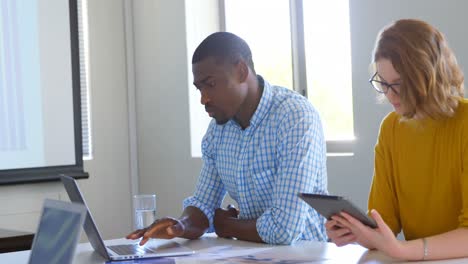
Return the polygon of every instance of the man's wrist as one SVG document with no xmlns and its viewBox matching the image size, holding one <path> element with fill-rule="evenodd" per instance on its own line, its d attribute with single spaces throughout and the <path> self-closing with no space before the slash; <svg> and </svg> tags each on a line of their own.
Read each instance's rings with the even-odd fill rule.
<svg viewBox="0 0 468 264">
<path fill-rule="evenodd" d="M 189 227 L 190 229 L 190 218 L 187 216 L 182 216 L 178 219 L 181 224 L 182 224 L 184 228 L 183 227 L 183 232 L 181 236 L 179 237 L 186 238 L 187 230 Z"/>
<path fill-rule="evenodd" d="M 236 237 L 237 231 L 236 233 L 235 226 L 235 222 L 236 218 L 231 217 L 227 217 L 223 223 L 224 227 L 223 225 L 224 236 L 227 237 Z"/>
</svg>

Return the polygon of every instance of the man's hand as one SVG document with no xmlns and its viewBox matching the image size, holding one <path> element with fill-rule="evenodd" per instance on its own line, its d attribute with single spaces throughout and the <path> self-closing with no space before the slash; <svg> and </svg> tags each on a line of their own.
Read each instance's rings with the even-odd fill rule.
<svg viewBox="0 0 468 264">
<path fill-rule="evenodd" d="M 227 209 L 225 209 L 219 208 L 215 210 L 214 220 L 214 226 L 216 234 L 220 237 L 229 238 L 233 236 L 228 233 L 230 229 L 228 225 L 228 220 L 231 218 L 237 218 L 239 213 L 239 211 L 232 205 L 228 205 Z"/>
<path fill-rule="evenodd" d="M 131 233 L 126 236 L 127 239 L 137 239 L 143 237 L 139 244 L 143 245 L 151 238 L 156 238 L 171 239 L 175 237 L 180 237 L 184 235 L 185 231 L 185 226 L 181 220 L 170 217 L 166 217 L 157 220 L 147 227 L 142 229 L 139 229 Z"/>
<path fill-rule="evenodd" d="M 154 238 L 171 239 L 177 237 L 182 237 L 188 239 L 195 239 L 203 235 L 209 227 L 209 221 L 203 212 L 199 209 L 193 206 L 189 206 L 184 209 L 184 211 L 179 219 L 169 217 L 165 217 L 156 221 L 146 228 L 137 230 L 126 236 L 127 239 L 137 239 L 143 237 L 139 244 L 141 245 L 145 244 L 150 238 Z"/>
</svg>

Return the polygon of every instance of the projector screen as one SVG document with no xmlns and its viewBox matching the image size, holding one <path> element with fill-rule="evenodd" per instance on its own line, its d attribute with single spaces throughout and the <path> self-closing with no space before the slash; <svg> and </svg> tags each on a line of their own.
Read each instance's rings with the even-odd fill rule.
<svg viewBox="0 0 468 264">
<path fill-rule="evenodd" d="M 79 178 L 88 176 L 83 170 L 81 138 L 81 119 L 77 9 L 76 0 L 1 0 L 0 5 L 0 184 L 5 184 L 53 180 L 63 173 Z"/>
</svg>

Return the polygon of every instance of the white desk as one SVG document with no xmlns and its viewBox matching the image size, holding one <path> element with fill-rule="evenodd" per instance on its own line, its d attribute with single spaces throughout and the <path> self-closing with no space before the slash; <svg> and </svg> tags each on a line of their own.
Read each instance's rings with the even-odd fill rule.
<svg viewBox="0 0 468 264">
<path fill-rule="evenodd" d="M 393 260 L 376 251 L 369 251 L 362 247 L 357 245 L 350 245 L 343 247 L 337 247 L 331 243 L 323 243 L 308 241 L 302 241 L 290 246 L 275 246 L 249 242 L 218 238 L 212 235 L 206 235 L 200 239 L 196 240 L 175 239 L 180 243 L 197 251 L 196 255 L 174 258 L 175 263 L 274 263 L 278 256 L 283 260 L 301 260 L 304 262 L 290 262 L 293 263 L 369 263 L 375 264 L 382 263 L 395 263 Z M 265 261 L 253 260 L 249 261 L 247 257 L 239 257 L 226 260 L 204 260 L 214 248 L 221 248 L 225 247 L 224 251 L 245 252 L 249 255 L 248 251 L 262 248 L 265 250 L 254 254 Z M 94 251 L 89 243 L 78 244 L 78 246 L 74 263 L 79 264 L 84 264 L 105 263 L 104 259 Z M 29 255 L 29 251 L 20 251 L 18 252 L 6 253 L 0 254 L 0 263 L 27 263 Z M 447 264 L 451 264 L 468 263 L 468 258 L 439 261 L 427 261 L 422 263 L 427 264 L 432 263 Z M 107 245 L 125 242 L 130 243 L 132 242 L 124 239 L 106 240 Z M 120 263 L 140 263 L 136 260 L 132 261 L 126 261 Z M 145 260 L 143 263 L 152 263 L 152 261 Z"/>
</svg>

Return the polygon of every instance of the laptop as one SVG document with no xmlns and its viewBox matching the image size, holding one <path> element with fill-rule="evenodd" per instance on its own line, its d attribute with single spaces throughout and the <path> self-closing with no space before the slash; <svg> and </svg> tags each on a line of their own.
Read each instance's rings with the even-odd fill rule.
<svg viewBox="0 0 468 264">
<path fill-rule="evenodd" d="M 176 242 L 169 240 L 151 240 L 143 246 L 139 246 L 138 242 L 129 244 L 113 245 L 105 245 L 85 201 L 77 183 L 76 180 L 71 177 L 65 175 L 61 175 L 60 178 L 68 194 L 71 201 L 82 204 L 86 207 L 87 213 L 84 225 L 84 229 L 90 243 L 94 249 L 98 253 L 107 260 L 122 260 L 148 258 L 168 257 L 175 256 L 187 255 L 195 253 L 192 249 L 183 246 Z"/>
<path fill-rule="evenodd" d="M 87 211 L 85 206 L 81 204 L 45 199 L 38 227 L 34 237 L 29 260 L 29 264 L 38 264 L 43 263 L 56 264 L 65 264 L 72 263 L 76 247 L 81 233 L 82 227 Z"/>
</svg>

